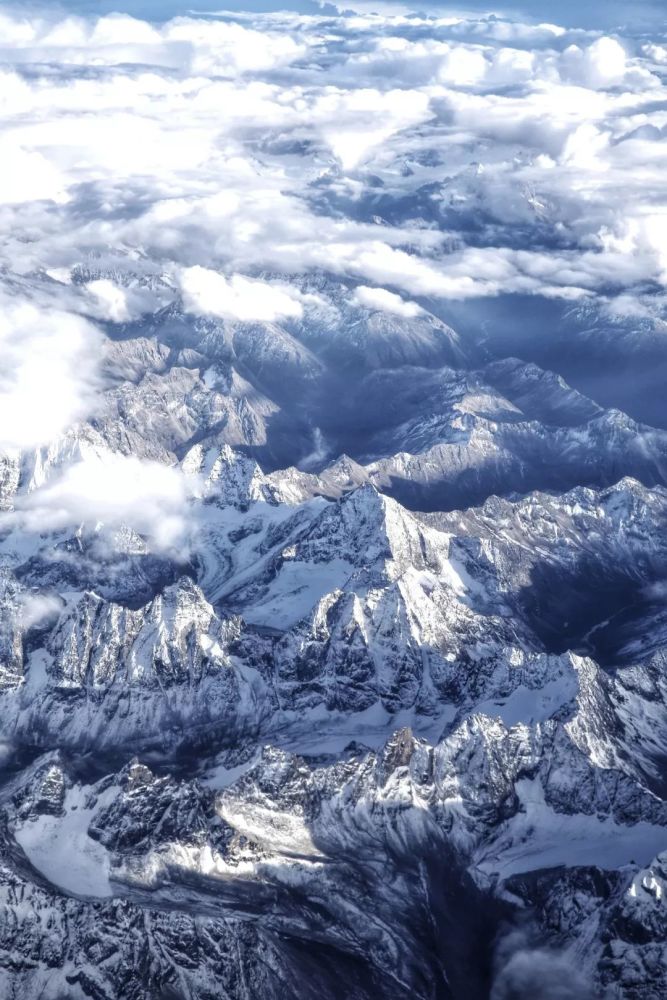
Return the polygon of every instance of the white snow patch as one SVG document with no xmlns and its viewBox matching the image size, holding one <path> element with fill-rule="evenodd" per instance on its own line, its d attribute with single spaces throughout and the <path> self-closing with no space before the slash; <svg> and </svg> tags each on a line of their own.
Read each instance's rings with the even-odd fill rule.
<svg viewBox="0 0 667 1000">
<path fill-rule="evenodd" d="M 87 790 L 79 785 L 67 791 L 64 803 L 64 814 L 60 816 L 46 815 L 30 820 L 15 830 L 15 838 L 32 864 L 54 885 L 74 895 L 106 898 L 112 896 L 109 880 L 110 859 L 106 848 L 89 837 L 87 831 L 94 813 L 100 806 L 102 797 L 98 798 L 92 806 L 86 807 L 85 803 Z"/>
<path fill-rule="evenodd" d="M 578 690 L 576 675 L 557 677 L 539 689 L 531 689 L 522 684 L 513 690 L 507 698 L 488 699 L 476 706 L 475 711 L 495 718 L 500 718 L 508 728 L 520 723 L 540 722 L 551 718 L 558 709 L 572 701 Z"/>
<path fill-rule="evenodd" d="M 600 820 L 594 815 L 556 813 L 545 801 L 541 781 L 534 779 L 523 779 L 517 783 L 516 790 L 524 809 L 502 826 L 491 843 L 486 843 L 477 851 L 473 866 L 488 875 L 497 875 L 504 880 L 514 874 L 564 865 L 569 867 L 593 865 L 610 870 L 632 863 L 646 863 L 667 846 L 667 828 L 642 821 L 632 825 L 619 824 L 610 818 Z"/>
<path fill-rule="evenodd" d="M 243 763 L 232 767 L 228 767 L 221 763 L 214 764 L 200 777 L 200 781 L 204 784 L 215 789 L 221 790 L 228 787 L 250 770 L 259 762 L 260 758 L 259 750 L 252 757 Z"/>
<path fill-rule="evenodd" d="M 343 587 L 354 570 L 354 566 L 342 559 L 332 559 L 325 563 L 314 563 L 294 560 L 284 563 L 278 575 L 271 583 L 263 599 L 244 608 L 242 614 L 248 623 L 282 630 L 290 627 L 305 617 L 325 595 Z"/>
</svg>

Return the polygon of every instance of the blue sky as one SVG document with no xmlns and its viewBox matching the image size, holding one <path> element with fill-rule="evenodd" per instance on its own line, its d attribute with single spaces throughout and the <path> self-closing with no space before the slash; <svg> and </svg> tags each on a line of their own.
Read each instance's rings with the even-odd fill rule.
<svg viewBox="0 0 667 1000">
<path fill-rule="evenodd" d="M 664 0 L 554 0 L 511 0 L 507 3 L 494 3 L 487 0 L 467 0 L 463 2 L 439 2 L 435 0 L 408 0 L 399 5 L 412 7 L 416 10 L 451 12 L 469 11 L 478 13 L 492 11 L 514 17 L 538 21 L 549 21 L 576 27 L 611 30 L 617 27 L 631 31 L 667 28 L 667 5 Z M 193 4 L 185 0 L 65 0 L 59 4 L 41 4 L 52 10 L 58 6 L 69 11 L 88 14 L 103 14 L 115 11 L 130 13 L 138 17 L 160 20 L 195 10 L 204 12 L 225 9 L 237 11 L 267 11 L 288 9 L 309 12 L 319 11 L 322 7 L 311 0 L 194 0 Z M 16 4 L 1 3 L 0 6 L 17 8 Z"/>
</svg>

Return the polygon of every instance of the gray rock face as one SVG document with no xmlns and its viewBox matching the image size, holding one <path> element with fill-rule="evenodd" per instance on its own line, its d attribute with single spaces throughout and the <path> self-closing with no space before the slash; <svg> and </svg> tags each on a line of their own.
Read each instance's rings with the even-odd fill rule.
<svg viewBox="0 0 667 1000">
<path fill-rule="evenodd" d="M 485 365 L 435 316 L 391 317 L 352 303 L 347 286 L 320 275 L 301 289 L 318 300 L 305 319 L 279 325 L 191 320 L 174 301 L 148 323 L 126 326 L 105 344 L 103 402 L 93 418 L 43 447 L 0 458 L 0 993 L 18 1000 L 72 996 L 106 1000 L 327 998 L 440 1000 L 507 996 L 508 983 L 532 962 L 557 970 L 576 967 L 580 995 L 653 1000 L 667 991 L 664 957 L 667 826 L 667 620 L 663 607 L 667 562 L 664 434 L 597 406 L 550 373 L 511 358 Z M 134 475 L 72 510 L 68 477 L 88 468 L 121 470 L 129 459 Z"/>
</svg>

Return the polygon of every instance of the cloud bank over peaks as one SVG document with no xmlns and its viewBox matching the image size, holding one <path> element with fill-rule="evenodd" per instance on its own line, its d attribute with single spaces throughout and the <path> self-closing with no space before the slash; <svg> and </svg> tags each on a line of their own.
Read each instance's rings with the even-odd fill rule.
<svg viewBox="0 0 667 1000">
<path fill-rule="evenodd" d="M 360 285 L 355 290 L 351 298 L 352 304 L 359 305 L 367 309 L 391 313 L 407 318 L 415 317 L 423 311 L 417 303 L 403 300 L 400 296 L 381 288 L 376 288 Z"/>
<path fill-rule="evenodd" d="M 533 26 L 504 21 L 376 16 L 305 17 L 283 14 L 222 18 L 179 18 L 158 26 L 126 16 L 58 19 L 52 14 L 41 16 L 3 14 L 5 68 L 0 196 L 5 262 L 9 268 L 56 270 L 100 254 L 119 267 L 201 268 L 220 274 L 250 276 L 267 269 L 291 275 L 322 268 L 402 294 L 460 298 L 520 292 L 564 297 L 627 294 L 626 282 L 662 280 L 663 268 L 649 250 L 625 277 L 609 263 L 605 237 L 634 223 L 628 206 L 665 204 L 663 146 L 651 136 L 662 136 L 660 46 L 549 25 Z M 107 285 L 90 287 L 90 317 L 125 323 L 143 311 Z"/>
<path fill-rule="evenodd" d="M 287 318 L 301 318 L 304 308 L 287 286 L 278 286 L 268 282 L 250 279 L 239 275 L 233 275 L 229 278 L 198 265 L 183 270 L 178 277 L 185 311 L 200 316 L 210 316 L 243 322 L 272 322 Z"/>
<path fill-rule="evenodd" d="M 665 40 L 474 16 L 434 17 L 401 13 L 304 16 L 293 12 L 174 18 L 158 25 L 125 15 L 74 18 L 45 7 L 43 13 L 8 8 L 1 16 L 0 283 L 49 274 L 51 300 L 34 299 L 32 309 L 55 308 L 49 318 L 50 384 L 59 384 L 47 422 L 29 401 L 42 395 L 39 342 L 40 322 L 18 312 L 2 335 L 10 359 L 0 403 L 26 415 L 20 431 L 3 431 L 6 446 L 32 446 L 48 428 L 61 429 L 91 410 L 97 323 L 131 327 L 180 302 L 188 314 L 248 322 L 302 322 L 308 305 L 299 289 L 314 271 L 348 282 L 352 304 L 409 317 L 424 307 L 446 314 L 448 303 L 515 295 L 588 303 L 599 314 L 663 318 L 667 272 L 663 222 L 667 205 Z"/>
<path fill-rule="evenodd" d="M 119 66 L 125 64 L 188 72 L 193 75 L 214 76 L 235 76 L 240 73 L 270 70 L 288 64 L 307 53 L 307 45 L 288 34 L 278 31 L 258 31 L 240 24 L 215 19 L 205 20 L 189 17 L 178 17 L 160 26 L 123 14 L 114 14 L 94 19 L 70 16 L 60 19 L 46 8 L 43 16 L 0 15 L 1 52 L 15 63 L 52 63 L 70 66 Z"/>
<path fill-rule="evenodd" d="M 94 409 L 99 382 L 97 360 L 102 338 L 97 330 L 82 317 L 55 308 L 45 309 L 6 293 L 0 296 L 0 350 L 2 357 L 0 376 L 0 449 L 29 449 L 55 437 L 74 422 L 86 416 Z"/>
<path fill-rule="evenodd" d="M 0 528 L 17 527 L 24 532 L 37 533 L 48 531 L 77 530 L 83 525 L 88 531 L 110 530 L 128 528 L 149 540 L 152 550 L 184 557 L 187 550 L 186 536 L 188 531 L 187 512 L 188 499 L 195 493 L 195 477 L 184 475 L 179 469 L 132 456 L 124 456 L 109 452 L 89 455 L 67 466 L 38 489 L 19 498 L 15 511 L 0 516 Z"/>
</svg>

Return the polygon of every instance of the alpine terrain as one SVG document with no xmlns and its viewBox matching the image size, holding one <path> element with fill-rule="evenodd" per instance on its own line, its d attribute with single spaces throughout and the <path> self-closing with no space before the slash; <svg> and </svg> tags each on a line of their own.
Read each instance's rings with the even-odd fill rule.
<svg viewBox="0 0 667 1000">
<path fill-rule="evenodd" d="M 11 9 L 0 15 L 0 229 L 0 996 L 13 1000 L 659 1000 L 667 995 L 667 494 L 665 164 L 667 48 L 650 28 L 602 31 L 482 15 L 420 15 L 359 5 L 356 13 L 326 6 L 289 13 L 146 17 Z"/>
</svg>

